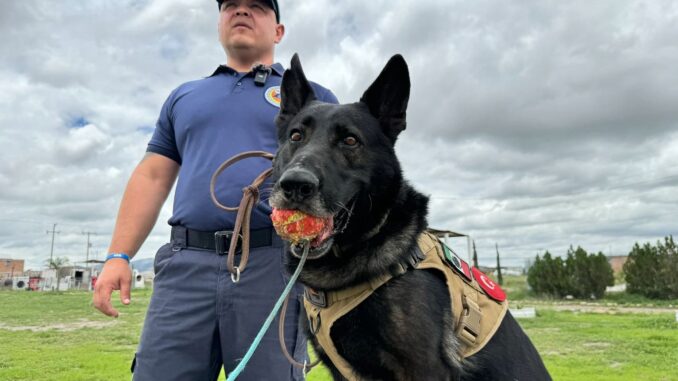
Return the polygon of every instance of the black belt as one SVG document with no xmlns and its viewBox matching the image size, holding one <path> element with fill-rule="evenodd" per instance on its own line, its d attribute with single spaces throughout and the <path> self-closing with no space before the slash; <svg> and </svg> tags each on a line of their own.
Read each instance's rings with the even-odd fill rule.
<svg viewBox="0 0 678 381">
<path fill-rule="evenodd" d="M 222 255 L 227 254 L 233 237 L 233 232 L 228 230 L 218 231 L 200 231 L 186 228 L 182 226 L 173 226 L 171 234 L 172 244 L 176 247 L 195 248 L 215 251 L 218 254 Z M 267 246 L 271 246 L 273 241 L 273 228 L 264 228 L 250 231 L 250 248 L 254 248 Z M 238 236 L 238 252 L 240 249 L 242 237 Z"/>
</svg>

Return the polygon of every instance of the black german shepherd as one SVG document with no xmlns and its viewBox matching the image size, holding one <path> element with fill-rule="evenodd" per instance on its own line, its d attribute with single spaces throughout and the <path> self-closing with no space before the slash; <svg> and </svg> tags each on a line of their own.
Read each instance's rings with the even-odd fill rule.
<svg viewBox="0 0 678 381">
<path fill-rule="evenodd" d="M 299 278 L 303 284 L 317 290 L 337 290 L 361 283 L 389 272 L 407 260 L 417 241 L 417 236 L 427 228 L 428 198 L 417 191 L 404 180 L 393 148 L 397 138 L 406 126 L 406 111 L 410 88 L 408 68 L 401 55 L 393 56 L 376 80 L 366 91 L 359 102 L 342 105 L 327 104 L 317 101 L 295 54 L 282 82 L 282 104 L 277 120 L 279 148 L 274 161 L 274 186 L 269 202 L 275 208 L 300 210 L 311 215 L 332 218 L 332 231 L 313 241 L 309 256 Z M 533 344 L 508 312 L 495 335 L 480 352 L 464 360 L 458 354 L 460 345 L 451 322 L 450 299 L 444 281 L 438 274 L 427 271 L 407 271 L 380 288 L 360 305 L 335 323 L 331 335 L 337 349 L 357 373 L 359 380 L 551 380 Z M 308 331 L 309 336 L 321 358 L 331 371 L 335 380 L 344 379 Z M 289 271 L 293 271 L 298 263 L 298 247 L 289 247 L 287 258 Z"/>
</svg>

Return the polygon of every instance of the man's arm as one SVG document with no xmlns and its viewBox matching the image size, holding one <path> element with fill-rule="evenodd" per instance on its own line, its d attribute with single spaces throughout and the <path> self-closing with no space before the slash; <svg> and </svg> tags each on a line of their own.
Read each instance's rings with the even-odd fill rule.
<svg viewBox="0 0 678 381">
<path fill-rule="evenodd" d="M 118 214 L 109 252 L 129 254 L 130 258 L 134 256 L 154 226 L 161 208 L 167 197 L 176 179 L 180 167 L 178 163 L 162 155 L 151 153 L 147 153 L 132 174 L 125 190 Z M 123 304 L 130 304 L 130 288 L 132 275 L 127 261 L 123 259 L 111 259 L 104 264 L 102 271 L 96 283 L 93 299 L 93 306 L 105 314 L 114 317 L 118 317 L 118 311 L 113 308 L 110 302 L 111 293 L 115 290 L 120 290 L 120 297 Z"/>
</svg>

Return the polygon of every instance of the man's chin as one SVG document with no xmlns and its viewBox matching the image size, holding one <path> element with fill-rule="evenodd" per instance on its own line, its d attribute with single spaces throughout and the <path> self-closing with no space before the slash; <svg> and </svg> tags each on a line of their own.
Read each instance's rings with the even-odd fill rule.
<svg viewBox="0 0 678 381">
<path fill-rule="evenodd" d="M 239 33 L 229 39 L 225 45 L 227 52 L 237 52 L 239 55 L 244 54 L 254 54 L 256 50 L 255 40 L 250 36 L 248 36 L 242 33 Z"/>
</svg>

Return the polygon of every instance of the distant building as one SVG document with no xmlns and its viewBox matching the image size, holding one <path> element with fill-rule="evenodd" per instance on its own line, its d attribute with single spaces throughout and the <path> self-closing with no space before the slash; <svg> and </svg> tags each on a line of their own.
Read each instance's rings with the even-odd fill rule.
<svg viewBox="0 0 678 381">
<path fill-rule="evenodd" d="M 617 256 L 607 256 L 608 263 L 609 263 L 612 268 L 614 273 L 619 273 L 623 271 L 623 266 L 629 257 L 626 255 L 619 255 Z"/>
<path fill-rule="evenodd" d="M 91 280 L 91 269 L 87 267 L 79 266 L 65 266 L 59 270 L 59 275 L 62 280 L 63 284 L 60 284 L 60 289 L 80 289 L 89 289 Z"/>
<path fill-rule="evenodd" d="M 0 278 L 11 278 L 15 276 L 23 275 L 24 269 L 24 260 L 6 259 L 0 258 Z"/>
</svg>

